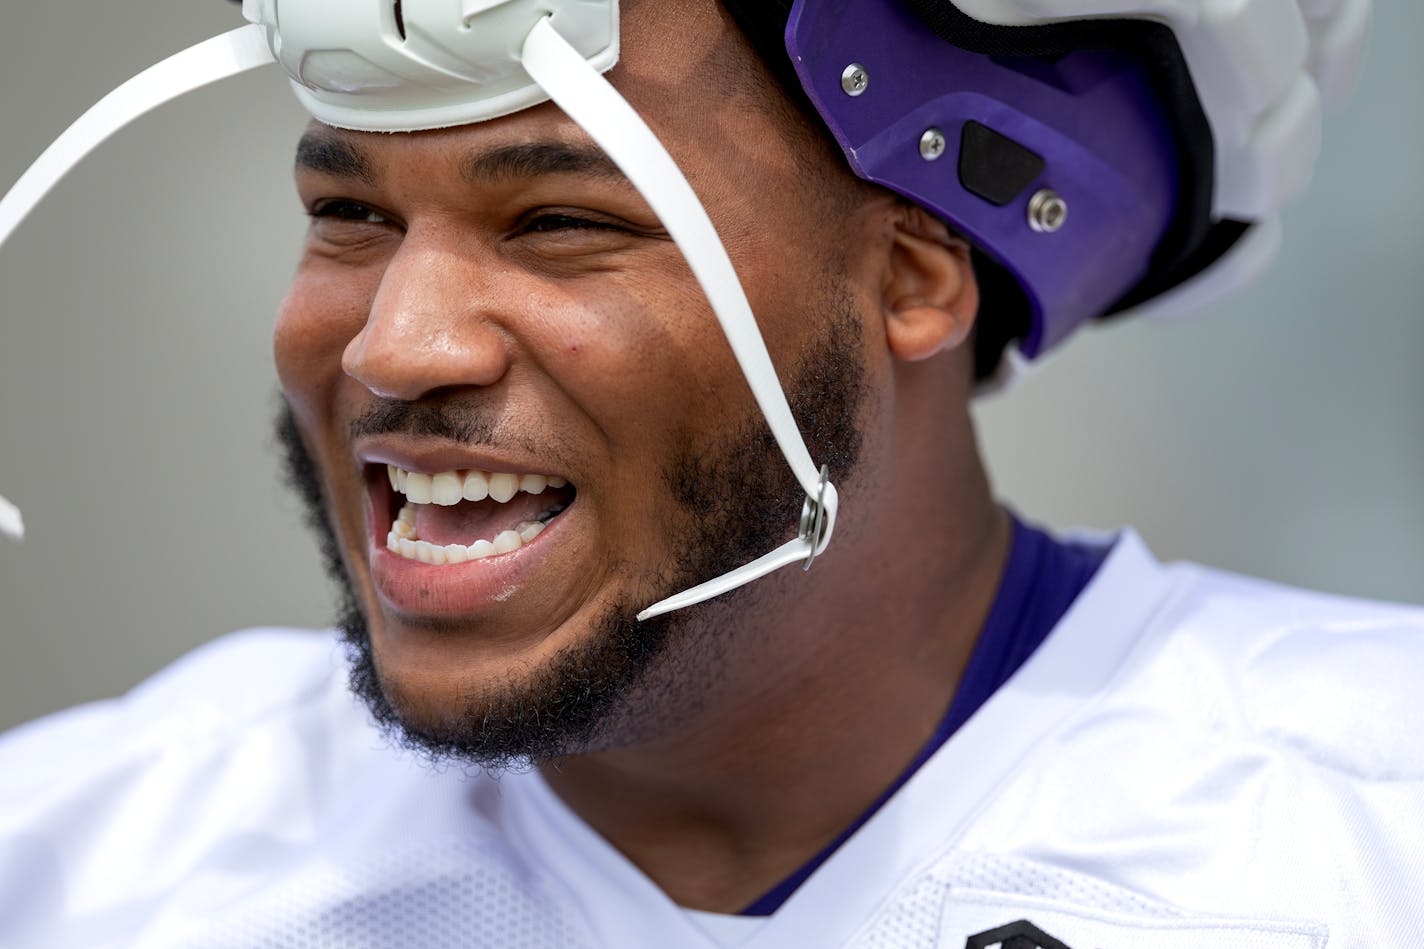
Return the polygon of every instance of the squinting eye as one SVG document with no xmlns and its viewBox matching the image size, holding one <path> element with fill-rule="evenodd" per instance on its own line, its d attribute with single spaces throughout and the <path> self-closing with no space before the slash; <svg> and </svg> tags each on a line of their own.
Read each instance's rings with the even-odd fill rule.
<svg viewBox="0 0 1424 949">
<path fill-rule="evenodd" d="M 327 218 L 362 223 L 382 224 L 389 223 L 389 219 L 380 213 L 363 204 L 344 200 L 332 200 L 319 203 L 308 212 L 312 218 Z"/>
<path fill-rule="evenodd" d="M 563 214 L 541 214 L 527 221 L 522 228 L 525 233 L 539 233 L 563 230 L 619 230 L 618 226 L 605 222 Z"/>
</svg>

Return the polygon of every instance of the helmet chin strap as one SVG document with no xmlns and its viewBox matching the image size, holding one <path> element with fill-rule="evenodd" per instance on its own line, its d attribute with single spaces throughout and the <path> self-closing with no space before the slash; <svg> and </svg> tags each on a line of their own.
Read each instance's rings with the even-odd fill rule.
<svg viewBox="0 0 1424 949">
<path fill-rule="evenodd" d="M 248 25 L 198 44 L 147 69 L 102 98 L 53 142 L 0 200 L 0 246 L 57 182 L 110 135 L 154 108 L 189 91 L 274 61 L 261 26 Z M 0 532 L 17 540 L 23 539 L 24 528 L 19 509 L 0 495 Z"/>
<path fill-rule="evenodd" d="M 837 509 L 837 495 L 824 467 L 818 470 L 804 444 L 744 292 L 725 249 L 696 194 L 657 137 L 613 86 L 543 18 L 532 29 L 522 49 L 522 65 L 553 101 L 611 157 L 648 202 L 682 252 L 706 296 L 775 439 L 807 497 L 797 537 L 756 560 L 645 608 L 637 615 L 640 621 L 695 604 L 746 584 L 784 566 L 801 561 L 808 565 L 829 544 Z"/>
<path fill-rule="evenodd" d="M 524 41 L 521 58 L 525 70 L 560 108 L 601 146 L 646 199 L 681 250 L 704 292 L 776 441 L 807 497 L 796 537 L 757 560 L 649 606 L 637 615 L 640 620 L 689 606 L 734 589 L 791 563 L 809 564 L 830 542 L 837 509 L 837 495 L 824 467 L 817 469 L 802 439 L 740 283 L 715 229 L 688 182 L 653 132 L 601 74 L 553 26 L 548 17 L 540 17 Z M 114 132 L 155 107 L 204 85 L 274 61 L 265 26 L 254 23 L 198 44 L 146 70 L 101 99 L 50 146 L 0 201 L 0 246 L 41 199 L 75 165 Z M 19 509 L 0 496 L 0 531 L 18 539 L 24 535 Z"/>
</svg>

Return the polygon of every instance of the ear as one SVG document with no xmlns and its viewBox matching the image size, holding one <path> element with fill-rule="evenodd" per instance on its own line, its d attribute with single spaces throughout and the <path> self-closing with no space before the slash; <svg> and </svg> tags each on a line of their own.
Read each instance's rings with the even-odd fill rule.
<svg viewBox="0 0 1424 949">
<path fill-rule="evenodd" d="M 889 350 L 898 358 L 911 361 L 926 359 L 942 351 L 957 348 L 969 338 L 979 304 L 978 287 L 973 273 L 968 243 L 950 233 L 947 226 L 917 206 L 902 204 L 897 211 L 882 288 L 882 302 Z"/>
</svg>

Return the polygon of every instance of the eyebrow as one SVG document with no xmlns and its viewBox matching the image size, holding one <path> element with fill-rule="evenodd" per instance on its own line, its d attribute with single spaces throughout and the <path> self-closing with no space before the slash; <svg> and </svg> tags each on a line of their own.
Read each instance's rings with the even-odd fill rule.
<svg viewBox="0 0 1424 949">
<path fill-rule="evenodd" d="M 493 184 L 552 175 L 575 175 L 607 179 L 628 184 L 627 178 L 607 155 L 595 146 L 547 142 L 533 142 L 498 147 L 474 153 L 467 157 L 462 166 L 462 176 L 472 184 Z"/>
<path fill-rule="evenodd" d="M 297 146 L 295 161 L 297 167 L 339 178 L 353 178 L 374 186 L 375 178 L 371 165 L 362 151 L 345 139 L 315 131 L 307 131 L 301 138 Z"/>
<path fill-rule="evenodd" d="M 460 168 L 461 178 L 472 184 L 498 184 L 553 175 L 574 175 L 599 178 L 625 184 L 631 184 L 614 162 L 596 146 L 553 142 L 531 142 L 499 146 L 474 152 L 464 158 Z M 372 161 L 357 145 L 342 137 L 318 130 L 308 130 L 298 143 L 295 160 L 297 167 L 339 178 L 353 178 L 372 185 L 377 183 Z"/>
</svg>

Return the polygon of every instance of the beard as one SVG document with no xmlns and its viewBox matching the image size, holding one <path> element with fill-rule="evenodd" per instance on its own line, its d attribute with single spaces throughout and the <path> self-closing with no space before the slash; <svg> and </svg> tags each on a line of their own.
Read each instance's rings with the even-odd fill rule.
<svg viewBox="0 0 1424 949">
<path fill-rule="evenodd" d="M 471 683 L 464 704 L 431 723 L 406 713 L 398 690 L 383 682 L 368 623 L 328 514 L 319 472 L 304 444 L 290 405 L 283 399 L 276 422 L 276 437 L 283 455 L 287 483 L 301 500 L 337 593 L 337 627 L 347 648 L 350 686 L 391 741 L 436 763 L 464 763 L 497 772 L 639 740 L 640 735 L 667 726 L 667 709 L 688 704 L 689 696 L 707 691 L 687 688 L 689 681 L 705 685 L 719 674 L 728 640 L 734 632 L 745 586 L 708 602 L 639 622 L 635 615 L 642 608 L 755 559 L 784 542 L 798 519 L 805 496 L 758 411 L 698 450 L 686 445 L 664 467 L 662 482 L 677 508 L 672 534 L 678 541 L 670 567 L 640 577 L 638 601 L 608 604 L 590 630 L 535 671 L 502 681 Z M 859 422 L 865 391 L 860 321 L 848 294 L 839 286 L 823 294 L 824 329 L 800 358 L 786 395 L 806 442 L 839 485 L 854 471 L 863 441 Z M 361 420 L 363 431 L 414 432 L 476 444 L 486 427 L 441 405 L 387 401 Z"/>
</svg>

